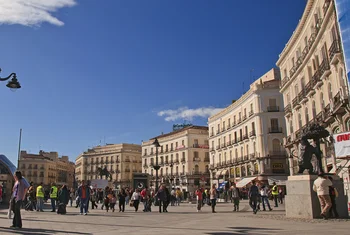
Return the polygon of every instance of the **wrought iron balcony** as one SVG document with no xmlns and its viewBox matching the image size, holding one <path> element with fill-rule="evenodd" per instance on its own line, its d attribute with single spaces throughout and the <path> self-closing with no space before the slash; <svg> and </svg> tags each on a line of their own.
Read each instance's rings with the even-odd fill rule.
<svg viewBox="0 0 350 235">
<path fill-rule="evenodd" d="M 252 130 L 249 134 L 250 137 L 256 136 L 256 131 L 254 130 Z"/>
<path fill-rule="evenodd" d="M 325 0 L 323 7 L 323 11 L 324 15 L 325 15 L 331 3 L 331 0 Z"/>
<path fill-rule="evenodd" d="M 268 112 L 279 112 L 279 106 L 268 106 L 267 109 Z"/>
<path fill-rule="evenodd" d="M 249 117 L 251 117 L 254 113 L 254 111 L 252 110 L 250 111 L 249 112 Z"/>
<path fill-rule="evenodd" d="M 291 104 L 288 104 L 287 107 L 286 105 L 284 109 L 286 114 L 290 112 L 291 112 Z"/>
<path fill-rule="evenodd" d="M 269 133 L 282 133 L 283 132 L 282 127 L 270 127 L 269 129 Z"/>
<path fill-rule="evenodd" d="M 243 135 L 243 140 L 249 139 L 248 138 L 248 134 L 244 134 L 246 135 Z"/>
<path fill-rule="evenodd" d="M 331 62 L 336 54 L 341 52 L 341 50 L 340 41 L 336 39 L 336 40 L 333 41 L 329 50 L 329 54 L 330 60 Z"/>
</svg>

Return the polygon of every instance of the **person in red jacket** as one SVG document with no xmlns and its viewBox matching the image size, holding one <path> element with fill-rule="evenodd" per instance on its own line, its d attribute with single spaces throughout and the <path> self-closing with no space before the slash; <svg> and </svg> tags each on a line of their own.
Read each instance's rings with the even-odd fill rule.
<svg viewBox="0 0 350 235">
<path fill-rule="evenodd" d="M 203 190 L 199 185 L 198 188 L 195 192 L 195 194 L 197 197 L 197 212 L 201 211 L 201 209 L 203 201 Z"/>
<path fill-rule="evenodd" d="M 141 192 L 141 194 L 140 192 L 142 203 L 143 201 L 144 208 L 143 212 L 147 212 L 148 210 L 147 204 L 148 200 L 148 189 L 146 186 Z"/>
</svg>

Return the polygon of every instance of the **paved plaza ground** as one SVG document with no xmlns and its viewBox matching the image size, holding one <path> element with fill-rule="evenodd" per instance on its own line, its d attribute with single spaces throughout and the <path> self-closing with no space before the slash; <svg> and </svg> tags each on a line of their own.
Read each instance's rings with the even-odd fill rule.
<svg viewBox="0 0 350 235">
<path fill-rule="evenodd" d="M 261 212 L 255 215 L 250 210 L 246 200 L 241 203 L 242 212 L 232 212 L 232 204 L 227 204 L 223 203 L 218 205 L 216 214 L 212 214 L 209 207 L 205 206 L 202 212 L 197 213 L 194 204 L 183 204 L 179 207 L 169 207 L 169 213 L 158 214 L 155 209 L 153 213 L 143 213 L 141 205 L 141 212 L 135 213 L 128 205 L 126 212 L 122 213 L 116 212 L 106 212 L 99 209 L 91 210 L 87 216 L 79 215 L 78 209 L 69 207 L 67 215 L 58 215 L 47 210 L 49 212 L 29 212 L 22 210 L 23 225 L 23 229 L 19 230 L 10 229 L 11 221 L 6 217 L 7 209 L 0 210 L 0 234 L 34 234 L 38 235 L 55 234 L 73 234 L 78 235 L 101 234 L 128 234 L 126 235 L 139 234 L 145 235 L 150 234 L 173 234 L 180 235 L 184 233 L 194 235 L 199 234 L 218 235 L 241 234 L 268 235 L 279 234 L 277 235 L 300 234 L 314 235 L 331 234 L 350 234 L 350 220 L 291 220 L 284 217 L 284 206 L 275 209 L 271 212 Z"/>
</svg>

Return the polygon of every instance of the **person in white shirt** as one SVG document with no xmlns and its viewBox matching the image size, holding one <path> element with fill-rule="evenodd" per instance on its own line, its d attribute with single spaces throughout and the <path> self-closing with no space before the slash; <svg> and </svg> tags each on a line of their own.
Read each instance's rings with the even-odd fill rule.
<svg viewBox="0 0 350 235">
<path fill-rule="evenodd" d="M 328 212 L 332 205 L 331 200 L 329 193 L 329 187 L 332 186 L 332 182 L 322 174 L 320 174 L 318 178 L 314 181 L 313 188 L 314 191 L 317 192 L 318 197 L 320 202 L 321 208 L 321 216 L 325 219 L 329 218 L 327 216 Z"/>
<path fill-rule="evenodd" d="M 135 212 L 139 211 L 138 210 L 140 199 L 141 196 L 139 191 L 137 188 L 134 193 L 132 195 L 131 200 L 133 201 L 133 205 L 135 209 Z"/>
<path fill-rule="evenodd" d="M 260 193 L 262 201 L 263 207 L 263 211 L 266 211 L 265 204 L 266 203 L 269 209 L 270 212 L 272 210 L 268 199 L 268 195 L 269 189 L 264 185 L 262 185 L 260 189 Z"/>
</svg>

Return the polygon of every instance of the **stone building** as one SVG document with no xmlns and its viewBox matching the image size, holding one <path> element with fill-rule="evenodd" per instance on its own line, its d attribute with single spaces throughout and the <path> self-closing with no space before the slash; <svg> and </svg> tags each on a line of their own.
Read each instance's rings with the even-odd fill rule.
<svg viewBox="0 0 350 235">
<path fill-rule="evenodd" d="M 147 173 L 151 175 L 151 186 L 155 188 L 156 172 L 153 168 L 156 163 L 156 149 L 153 143 L 156 137 L 158 139 L 160 146 L 158 149 L 158 163 L 160 167 L 159 172 L 159 183 L 166 183 L 171 186 L 179 188 L 186 192 L 193 192 L 198 184 L 209 186 L 209 160 L 208 127 L 202 126 L 188 126 L 188 127 L 155 137 L 147 141 L 142 141 L 142 165 L 143 173 Z"/>
<path fill-rule="evenodd" d="M 141 164 L 141 145 L 121 143 L 123 144 L 108 144 L 104 146 L 98 146 L 88 150 L 77 157 L 76 162 L 76 176 L 78 181 L 85 180 L 99 179 L 100 177 L 98 174 L 97 169 L 106 167 L 112 176 L 112 180 L 110 183 L 110 185 L 125 187 L 132 187 L 133 173 L 142 173 Z"/>
<path fill-rule="evenodd" d="M 52 183 L 56 183 L 57 185 L 61 185 L 65 184 L 69 187 L 73 187 L 74 177 L 74 171 L 75 167 L 73 162 L 70 162 L 68 156 L 64 156 L 60 157 L 57 152 L 45 152 L 40 149 L 39 154 L 30 154 L 25 151 L 21 151 L 20 156 L 19 165 L 19 169 L 29 182 L 33 182 L 36 184 L 43 182 L 44 185 L 49 185 Z"/>
<path fill-rule="evenodd" d="M 328 129 L 331 134 L 350 130 L 350 126 L 348 82 L 346 77 L 344 59 L 335 9 L 335 5 L 333 0 L 308 0 L 303 14 L 295 30 L 279 57 L 276 65 L 280 68 L 282 79 L 280 91 L 283 95 L 285 107 L 285 118 L 287 125 L 287 136 L 284 142 L 285 147 L 290 155 L 297 155 L 297 151 L 303 129 L 312 123 L 318 123 L 323 125 Z M 321 148 L 325 156 L 323 165 L 326 166 L 326 171 L 335 166 L 335 161 L 332 157 L 333 153 L 329 143 L 321 143 Z M 293 168 L 293 173 L 297 172 L 297 157 L 290 163 Z"/>
<path fill-rule="evenodd" d="M 286 154 L 282 146 L 282 142 L 286 132 L 283 108 L 283 100 L 282 96 L 279 92 L 280 74 L 278 69 L 272 69 L 250 85 L 250 89 L 229 106 L 208 119 L 209 130 L 210 162 L 210 170 L 212 183 L 231 182 L 241 182 L 242 186 L 248 183 L 255 178 L 264 181 L 276 181 L 285 180 L 288 170 Z M 241 179 L 245 179 L 244 183 Z"/>
</svg>

